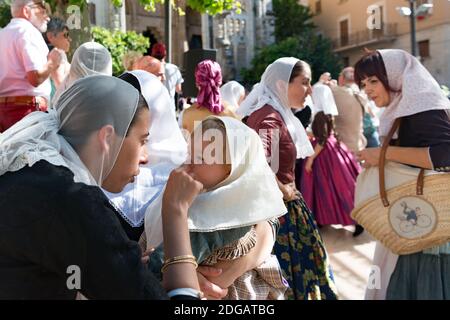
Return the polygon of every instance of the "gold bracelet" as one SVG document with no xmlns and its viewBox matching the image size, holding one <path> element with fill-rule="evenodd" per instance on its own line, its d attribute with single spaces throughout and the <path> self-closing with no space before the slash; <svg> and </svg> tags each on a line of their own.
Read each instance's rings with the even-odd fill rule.
<svg viewBox="0 0 450 320">
<path fill-rule="evenodd" d="M 164 273 L 169 266 L 172 265 L 182 263 L 188 263 L 193 264 L 196 269 L 198 266 L 197 262 L 191 259 L 181 259 L 179 260 L 173 261 L 166 263 L 164 263 L 161 269 L 161 273 Z"/>
<path fill-rule="evenodd" d="M 165 260 L 164 263 L 165 264 L 175 261 L 182 260 L 191 260 L 196 261 L 196 257 L 192 255 L 179 255 L 181 256 L 176 256 Z"/>
</svg>

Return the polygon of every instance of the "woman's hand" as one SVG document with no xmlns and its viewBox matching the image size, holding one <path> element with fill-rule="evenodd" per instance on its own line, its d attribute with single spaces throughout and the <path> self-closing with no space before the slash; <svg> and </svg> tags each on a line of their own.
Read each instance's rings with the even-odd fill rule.
<svg viewBox="0 0 450 320">
<path fill-rule="evenodd" d="M 227 295 L 228 289 L 223 289 L 217 285 L 212 282 L 215 278 L 219 277 L 222 273 L 222 269 L 212 267 L 208 266 L 199 266 L 197 269 L 197 275 L 199 283 L 200 289 L 208 300 L 219 300 L 223 298 Z"/>
<path fill-rule="evenodd" d="M 150 254 L 156 249 L 152 248 L 150 249 L 149 249 L 142 254 L 141 260 L 143 264 L 148 264 L 148 263 L 150 259 Z"/>
<path fill-rule="evenodd" d="M 305 171 L 310 174 L 312 171 L 312 167 L 314 162 L 314 158 L 312 157 L 308 157 L 305 164 Z"/>
<path fill-rule="evenodd" d="M 373 166 L 378 166 L 380 156 L 381 148 L 379 147 L 375 148 L 368 148 L 360 151 L 356 153 L 357 160 L 361 163 L 362 167 L 367 168 Z"/>
<path fill-rule="evenodd" d="M 285 184 L 279 183 L 279 187 L 283 195 L 283 199 L 286 201 L 290 201 L 298 199 L 297 192 L 294 182 L 293 183 Z"/>
<path fill-rule="evenodd" d="M 162 207 L 165 208 L 176 207 L 182 210 L 163 210 L 163 212 L 169 213 L 178 211 L 187 214 L 189 208 L 196 197 L 203 189 L 203 184 L 196 180 L 191 171 L 189 165 L 184 165 L 172 171 L 169 177 L 163 197 Z"/>
</svg>

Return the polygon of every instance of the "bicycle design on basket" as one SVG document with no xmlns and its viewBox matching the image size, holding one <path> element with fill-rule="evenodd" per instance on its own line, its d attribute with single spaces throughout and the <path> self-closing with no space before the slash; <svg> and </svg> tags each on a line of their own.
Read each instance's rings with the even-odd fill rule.
<svg viewBox="0 0 450 320">
<path fill-rule="evenodd" d="M 426 228 L 430 226 L 433 220 L 427 215 L 423 213 L 421 208 L 417 206 L 415 209 L 409 207 L 407 203 L 404 201 L 399 204 L 403 207 L 403 213 L 397 217 L 401 221 L 399 225 L 400 230 L 405 233 L 409 233 L 418 228 Z"/>
</svg>

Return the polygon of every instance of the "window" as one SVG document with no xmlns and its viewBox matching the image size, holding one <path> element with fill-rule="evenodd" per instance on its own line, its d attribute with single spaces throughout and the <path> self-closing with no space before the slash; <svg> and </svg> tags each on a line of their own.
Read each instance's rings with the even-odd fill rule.
<svg viewBox="0 0 450 320">
<path fill-rule="evenodd" d="M 321 0 L 316 0 L 315 5 L 315 10 L 316 14 L 320 14 L 322 11 Z"/>
<path fill-rule="evenodd" d="M 416 7 L 418 7 L 423 4 L 427 4 L 432 3 L 432 1 L 426 0 L 416 0 Z"/>
<path fill-rule="evenodd" d="M 426 40 L 418 42 L 419 54 L 421 58 L 426 58 L 430 57 L 430 51 L 429 44 L 429 40 Z"/>
<path fill-rule="evenodd" d="M 345 67 L 350 66 L 350 58 L 348 57 L 343 57 L 342 59 L 344 66 Z"/>
<path fill-rule="evenodd" d="M 350 20 L 346 19 L 339 22 L 340 28 L 340 40 L 341 46 L 345 46 L 349 44 L 349 21 Z"/>
<path fill-rule="evenodd" d="M 380 26 L 374 29 L 373 30 L 373 36 L 376 38 L 382 37 L 384 34 L 384 7 L 381 5 L 379 5 L 379 11 L 378 11 L 380 15 L 379 17 L 380 21 Z"/>
<path fill-rule="evenodd" d="M 125 7 L 126 15 L 131 15 L 133 11 L 132 9 L 132 5 L 130 1 L 126 1 L 125 3 Z"/>
<path fill-rule="evenodd" d="M 428 4 L 433 4 L 433 0 L 416 0 L 416 11 L 421 5 Z M 419 16 L 418 14 L 418 19 L 421 20 L 427 16 L 425 15 L 431 15 L 433 12 L 433 8 L 430 8 L 430 9 L 423 11 L 422 12 Z"/>
<path fill-rule="evenodd" d="M 96 5 L 93 3 L 88 3 L 89 20 L 90 24 L 95 25 L 96 25 Z"/>
</svg>

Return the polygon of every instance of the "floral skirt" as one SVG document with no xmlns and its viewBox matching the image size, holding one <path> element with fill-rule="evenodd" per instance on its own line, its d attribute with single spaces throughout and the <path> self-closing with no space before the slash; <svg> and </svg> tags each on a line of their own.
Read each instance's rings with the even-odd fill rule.
<svg viewBox="0 0 450 320">
<path fill-rule="evenodd" d="M 282 268 L 285 279 L 287 279 L 290 287 L 286 293 L 286 298 L 292 300 L 308 300 L 337 299 L 337 292 L 325 248 L 316 223 L 303 199 L 301 195 L 299 200 L 290 201 L 285 203 L 288 210 L 288 213 L 280 218 L 280 227 L 274 249 L 276 255 Z"/>
</svg>

